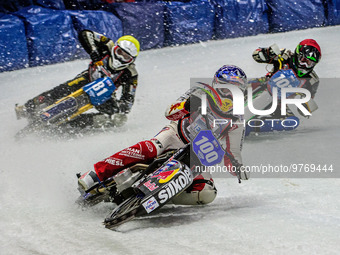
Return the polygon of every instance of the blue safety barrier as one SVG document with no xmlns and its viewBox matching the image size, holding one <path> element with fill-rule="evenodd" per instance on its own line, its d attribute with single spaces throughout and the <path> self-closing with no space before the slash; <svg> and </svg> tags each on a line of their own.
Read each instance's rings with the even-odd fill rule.
<svg viewBox="0 0 340 255">
<path fill-rule="evenodd" d="M 177 45 L 191 43 L 195 43 L 201 41 L 211 40 L 214 32 L 214 17 L 215 17 L 213 5 L 207 0 L 203 0 L 201 1 L 192 1 L 188 3 L 178 2 L 169 2 L 166 4 L 165 15 L 166 28 L 165 33 L 165 45 Z"/>
<path fill-rule="evenodd" d="M 235 0 L 211 0 L 215 7 L 216 13 L 215 36 L 216 39 L 220 39 L 237 37 L 248 36 L 254 35 L 262 33 L 268 33 L 269 27 L 267 12 L 267 8 L 266 4 L 264 0 L 245 0 L 241 1 Z"/>
<path fill-rule="evenodd" d="M 67 12 L 54 10 L 35 6 L 22 9 L 14 14 L 18 16 L 25 22 L 27 40 L 29 55 L 29 65 L 33 66 L 56 63 L 74 59 L 78 42 L 74 32 L 71 17 Z"/>
<path fill-rule="evenodd" d="M 270 20 L 270 32 L 282 32 L 300 29 L 305 29 L 315 27 L 319 27 L 324 25 L 326 21 L 323 0 L 298 0 L 300 1 L 292 0 L 266 0 L 267 4 L 270 9 L 269 22 Z"/>
<path fill-rule="evenodd" d="M 24 23 L 17 17 L 12 15 L 8 15 L 0 14 L 0 72 L 7 71 L 24 68 L 28 66 L 28 53 L 26 40 Z"/>
<path fill-rule="evenodd" d="M 123 25 L 123 31 L 125 35 L 131 35 L 138 39 L 140 43 L 142 50 L 153 48 L 158 48 L 163 47 L 164 39 L 164 5 L 161 3 L 120 3 L 112 6 L 112 11 L 114 11 L 121 20 Z"/>
<path fill-rule="evenodd" d="M 142 50 L 172 45 L 177 45 L 210 40 L 255 35 L 260 33 L 292 31 L 292 30 L 340 24 L 340 0 L 195 0 L 168 1 L 154 0 L 138 0 L 134 3 L 114 3 L 110 0 L 2 0 L 0 4 L 0 33 L 1 53 L 0 71 L 11 70 L 24 67 L 56 63 L 88 56 L 78 42 L 77 33 L 83 29 L 93 30 L 104 34 L 115 41 L 122 35 L 131 34 L 140 41 Z M 21 19 L 10 16 L 5 16 L 4 13 L 15 15 Z M 10 47 L 7 41 L 13 41 Z"/>
<path fill-rule="evenodd" d="M 339 25 L 340 23 L 340 0 L 324 0 L 325 2 L 326 10 L 326 14 L 328 21 L 327 25 Z"/>
</svg>

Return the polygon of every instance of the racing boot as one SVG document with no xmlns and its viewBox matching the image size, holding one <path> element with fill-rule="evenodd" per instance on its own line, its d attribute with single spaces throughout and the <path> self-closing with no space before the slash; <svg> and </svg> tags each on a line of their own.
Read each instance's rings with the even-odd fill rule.
<svg viewBox="0 0 340 255">
<path fill-rule="evenodd" d="M 93 170 L 91 170 L 82 175 L 78 178 L 78 189 L 82 195 L 87 190 L 99 182 L 101 182 L 100 181 L 95 171 Z M 96 194 L 96 190 L 95 189 L 89 192 L 92 194 Z"/>
<path fill-rule="evenodd" d="M 42 109 L 47 106 L 48 106 L 48 104 L 53 102 L 54 101 L 48 102 L 46 95 L 45 97 L 45 93 L 44 93 L 40 95 L 35 97 L 34 98 L 27 101 L 24 106 L 25 107 L 28 114 L 33 114 L 33 113 L 38 111 Z"/>
<path fill-rule="evenodd" d="M 27 111 L 25 107 L 26 106 L 16 104 L 15 107 L 16 116 L 18 120 L 22 118 L 26 118 L 28 115 Z"/>
</svg>

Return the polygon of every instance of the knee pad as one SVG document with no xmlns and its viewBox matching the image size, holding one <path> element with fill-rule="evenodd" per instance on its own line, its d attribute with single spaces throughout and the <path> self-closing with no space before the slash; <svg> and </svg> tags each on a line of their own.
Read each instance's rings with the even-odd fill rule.
<svg viewBox="0 0 340 255">
<path fill-rule="evenodd" d="M 199 180 L 194 180 L 194 181 L 193 185 L 186 190 L 174 198 L 172 200 L 173 203 L 179 205 L 191 205 L 208 204 L 212 202 L 215 198 L 217 194 L 217 191 L 214 184 L 212 180 L 199 179 Z M 199 182 L 200 184 L 203 183 L 205 184 L 202 190 L 193 190 L 191 187 Z"/>
</svg>

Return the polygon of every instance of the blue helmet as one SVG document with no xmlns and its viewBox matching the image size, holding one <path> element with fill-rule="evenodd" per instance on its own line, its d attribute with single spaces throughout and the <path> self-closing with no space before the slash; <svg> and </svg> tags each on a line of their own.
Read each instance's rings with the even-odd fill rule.
<svg viewBox="0 0 340 255">
<path fill-rule="evenodd" d="M 243 91 L 246 89 L 247 85 L 247 77 L 243 70 L 240 68 L 236 66 L 232 65 L 224 65 L 215 73 L 212 85 L 214 89 L 216 84 L 232 84 L 238 87 Z M 216 91 L 221 95 L 219 96 L 225 97 L 231 94 L 229 90 L 227 89 L 216 88 Z"/>
</svg>

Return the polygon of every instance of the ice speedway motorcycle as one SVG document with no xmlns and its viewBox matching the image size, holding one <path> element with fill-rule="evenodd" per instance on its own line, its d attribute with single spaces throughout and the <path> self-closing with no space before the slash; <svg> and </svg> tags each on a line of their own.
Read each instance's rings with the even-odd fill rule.
<svg viewBox="0 0 340 255">
<path fill-rule="evenodd" d="M 92 109 L 93 107 L 101 105 L 111 98 L 112 94 L 116 91 L 116 87 L 114 83 L 120 75 L 120 73 L 114 74 L 110 73 L 107 69 L 104 68 L 104 62 L 109 60 L 107 56 L 101 61 L 95 64 L 90 63 L 88 68 L 90 77 L 93 77 L 93 82 L 87 84 L 78 90 L 60 99 L 49 105 L 42 105 L 32 113 L 23 115 L 17 104 L 15 108 L 17 119 L 26 118 L 29 122 L 27 126 L 16 134 L 16 137 L 22 137 L 31 132 L 36 131 L 52 130 L 65 127 L 69 123 L 74 120 L 82 114 Z"/>
<path fill-rule="evenodd" d="M 210 129 L 206 130 L 201 130 L 192 142 L 184 147 L 175 151 L 168 152 L 160 156 L 149 165 L 139 164 L 126 168 L 114 176 L 109 178 L 103 182 L 96 184 L 85 191 L 81 187 L 79 190 L 81 194 L 76 203 L 86 206 L 92 206 L 102 202 L 107 202 L 116 204 L 116 206 L 108 216 L 104 219 L 104 224 L 106 228 L 114 230 L 116 227 L 137 217 L 154 213 L 190 187 L 195 177 L 200 174 L 196 168 L 190 168 L 192 160 L 198 165 L 211 166 L 220 163 L 225 153 L 212 133 Z M 282 89 L 286 86 L 299 87 L 304 86 L 296 77 L 293 71 L 289 69 L 280 71 L 269 80 L 268 85 L 268 90 L 263 91 L 260 95 L 255 96 L 254 101 L 261 95 L 266 98 L 267 100 L 267 105 L 272 102 L 271 98 L 275 87 Z M 214 98 L 214 102 L 222 107 L 226 107 L 225 102 L 219 97 L 217 92 L 208 84 L 200 83 L 201 88 L 210 92 L 210 95 Z M 289 96 L 295 97 L 297 93 L 293 93 Z M 81 178 L 81 174 L 77 174 L 77 178 Z M 289 78 L 289 84 L 285 81 Z"/>
<path fill-rule="evenodd" d="M 117 205 L 112 212 L 108 214 L 103 223 L 106 228 L 113 230 L 118 226 L 139 216 L 150 214 L 158 210 L 173 198 L 178 195 L 190 186 L 197 173 L 193 172 L 188 166 L 188 161 L 190 150 L 190 144 L 176 151 L 167 152 L 156 159 L 149 165 L 143 164 L 137 164 L 123 170 L 114 176 L 100 183 L 96 184 L 85 191 L 78 187 L 81 194 L 77 201 L 77 203 L 83 206 L 93 206 L 101 202 L 106 202 L 113 203 Z M 81 174 L 77 174 L 77 178 L 80 178 Z"/>
<path fill-rule="evenodd" d="M 103 223 L 106 228 L 113 230 L 118 226 L 135 218 L 135 217 L 152 214 L 161 208 L 190 187 L 195 177 L 201 173 L 202 168 L 196 166 L 210 166 L 215 165 L 223 160 L 224 152 L 211 130 L 201 130 L 192 142 L 177 150 L 168 151 L 156 158 L 149 164 L 137 164 L 126 168 L 112 177 L 102 182 L 96 184 L 85 191 L 79 186 L 78 190 L 81 194 L 77 201 L 77 203 L 83 206 L 92 206 L 102 202 L 114 203 L 117 206 L 108 214 Z M 82 177 L 80 173 L 76 177 L 78 178 Z"/>
<path fill-rule="evenodd" d="M 288 131 L 295 129 L 299 126 L 301 119 L 308 117 L 318 108 L 309 91 L 303 87 L 306 81 L 305 79 L 298 78 L 293 69 L 282 67 L 282 63 L 279 59 L 280 69 L 269 78 L 264 78 L 259 85 L 259 79 L 253 79 L 249 81 L 246 92 L 232 85 L 225 84 L 217 85 L 221 88 L 228 88 L 232 95 L 232 99 L 228 97 L 226 98 L 221 98 L 213 87 L 207 84 L 199 82 L 203 90 L 207 89 L 214 98 L 214 102 L 224 111 L 230 112 L 234 115 L 243 115 L 243 123 L 232 123 L 231 125 L 236 124 L 245 126 L 245 135 L 247 136 L 252 132 Z M 215 119 L 216 124 L 225 122 L 226 120 Z M 257 87 L 253 88 L 253 83 L 257 83 Z"/>
<path fill-rule="evenodd" d="M 303 89 L 306 80 L 298 77 L 292 69 L 283 67 L 280 60 L 280 69 L 269 78 L 262 86 L 245 95 L 246 101 L 244 111 L 244 116 L 246 128 L 246 137 L 251 132 L 289 131 L 295 129 L 299 126 L 301 120 L 310 116 L 312 112 L 318 109 L 316 102 L 310 97 L 310 93 L 307 89 Z M 277 112 L 277 110 L 281 110 L 280 114 L 272 116 L 271 115 L 274 111 Z M 282 106 L 284 103 L 284 108 L 278 108 L 278 106 Z"/>
</svg>

